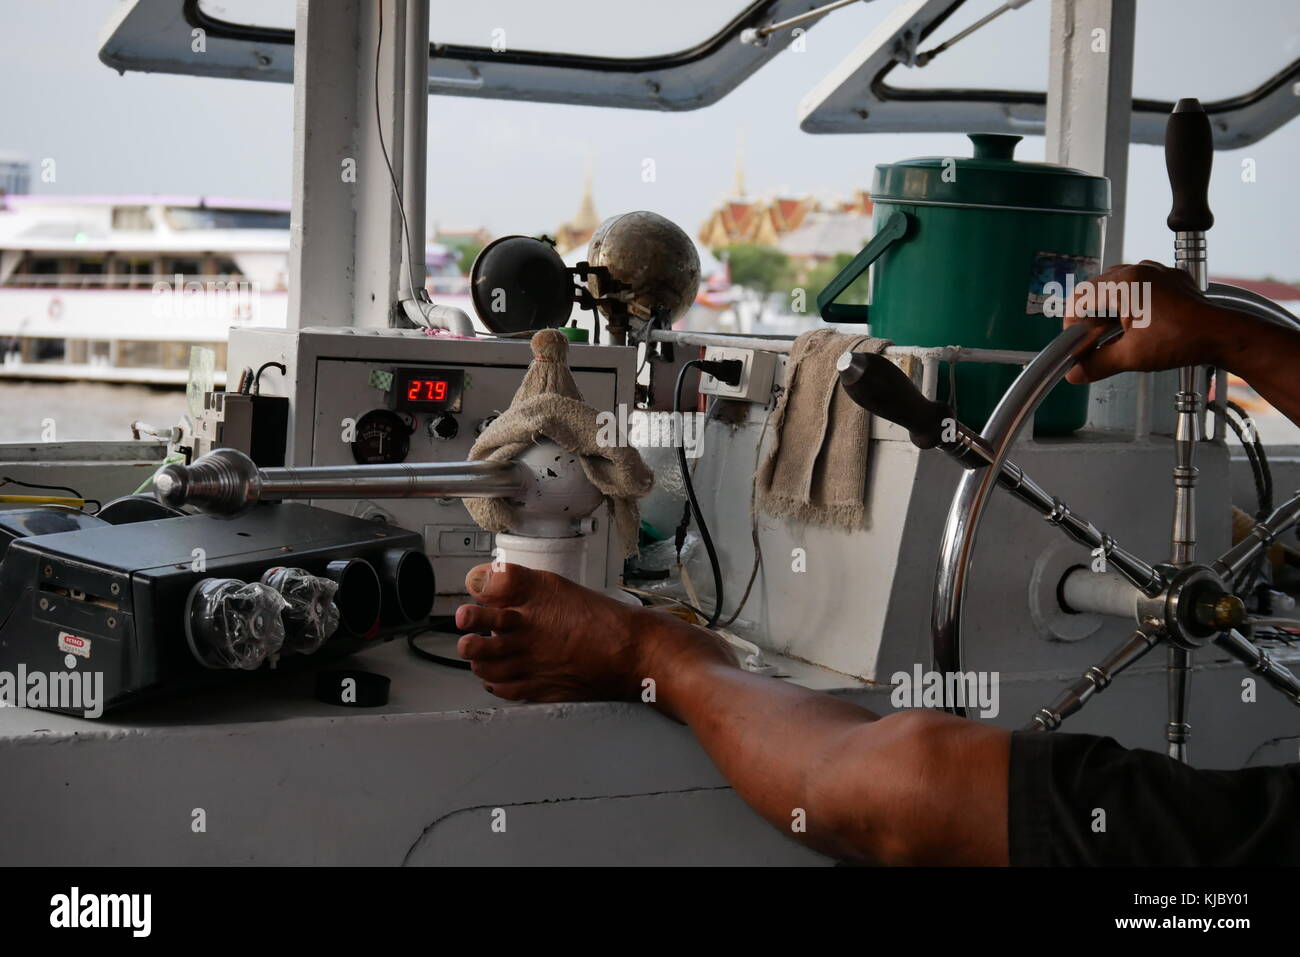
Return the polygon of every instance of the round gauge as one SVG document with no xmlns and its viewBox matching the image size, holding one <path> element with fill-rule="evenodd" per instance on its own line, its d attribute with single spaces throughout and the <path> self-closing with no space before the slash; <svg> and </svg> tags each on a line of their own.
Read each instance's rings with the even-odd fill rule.
<svg viewBox="0 0 1300 957">
<path fill-rule="evenodd" d="M 391 464 L 403 462 L 409 453 L 410 437 L 413 430 L 412 423 L 407 417 L 390 410 L 378 409 L 365 413 L 356 424 L 355 438 L 351 445 L 353 456 L 358 464 Z"/>
</svg>

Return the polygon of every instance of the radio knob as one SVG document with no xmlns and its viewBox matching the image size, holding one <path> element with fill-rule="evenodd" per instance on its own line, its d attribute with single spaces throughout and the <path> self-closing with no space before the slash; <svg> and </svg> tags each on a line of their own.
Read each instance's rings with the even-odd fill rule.
<svg viewBox="0 0 1300 957">
<path fill-rule="evenodd" d="M 453 439 L 458 435 L 459 425 L 454 415 L 447 413 L 441 413 L 430 418 L 427 423 L 427 432 L 430 437 L 445 440 Z"/>
</svg>

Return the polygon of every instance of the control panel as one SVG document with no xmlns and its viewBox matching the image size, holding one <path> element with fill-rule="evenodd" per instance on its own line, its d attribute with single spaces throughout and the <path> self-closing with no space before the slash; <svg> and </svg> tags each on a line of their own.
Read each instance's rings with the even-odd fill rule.
<svg viewBox="0 0 1300 957">
<path fill-rule="evenodd" d="M 533 355 L 527 340 L 465 339 L 426 336 L 421 330 L 330 329 L 298 331 L 244 329 L 231 332 L 228 368 L 256 367 L 271 359 L 286 363 L 286 376 L 263 377 L 263 393 L 285 392 L 291 402 L 287 465 L 335 465 L 449 462 L 466 460 L 477 437 L 495 417 L 508 408 Z M 439 600 L 434 612 L 444 613 L 457 603 L 468 569 L 492 558 L 496 536 L 478 527 L 460 499 L 373 499 L 314 501 L 322 507 L 420 532 L 435 569 Z M 632 408 L 635 361 L 632 347 L 574 345 L 568 351 L 574 378 L 586 401 L 597 409 L 616 410 L 621 402 Z M 606 506 L 595 512 L 595 526 L 587 551 L 587 581 L 615 585 L 622 570 L 621 556 L 610 546 L 611 524 Z"/>
</svg>

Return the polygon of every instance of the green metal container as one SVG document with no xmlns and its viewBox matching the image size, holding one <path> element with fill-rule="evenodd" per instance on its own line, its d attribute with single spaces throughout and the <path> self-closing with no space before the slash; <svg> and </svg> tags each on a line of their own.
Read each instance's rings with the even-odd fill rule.
<svg viewBox="0 0 1300 957">
<path fill-rule="evenodd" d="M 930 157 L 877 166 L 873 186 L 874 238 L 817 298 L 820 314 L 828 321 L 870 323 L 871 333 L 900 345 L 964 347 L 1038 352 L 1061 331 L 1062 321 L 1052 302 L 1044 315 L 1044 301 L 1057 290 L 1098 273 L 1111 194 L 1108 179 L 1052 164 L 1016 162 L 1012 155 L 1020 136 L 973 134 L 974 158 Z M 956 368 L 955 395 L 942 393 L 966 424 L 980 429 L 1020 368 L 1016 366 L 962 363 Z M 1066 435 L 1082 427 L 1087 415 L 1088 387 L 1060 384 L 1046 399 L 1035 417 L 1036 434 Z M 833 301 L 870 266 L 870 306 L 839 304 Z M 940 388 L 949 389 L 946 375 Z"/>
</svg>

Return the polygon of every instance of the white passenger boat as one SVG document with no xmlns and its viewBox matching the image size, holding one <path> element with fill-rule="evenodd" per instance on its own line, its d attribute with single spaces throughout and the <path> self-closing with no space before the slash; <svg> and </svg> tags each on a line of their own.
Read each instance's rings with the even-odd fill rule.
<svg viewBox="0 0 1300 957">
<path fill-rule="evenodd" d="M 231 328 L 285 326 L 289 297 L 289 205 L 215 197 L 163 196 L 70 197 L 0 194 L 0 377 L 184 385 L 189 374 L 191 347 L 202 346 L 213 351 L 217 382 L 224 382 L 227 340 Z M 467 285 L 447 248 L 433 243 L 425 249 L 430 286 L 445 303 L 468 308 Z"/>
</svg>

